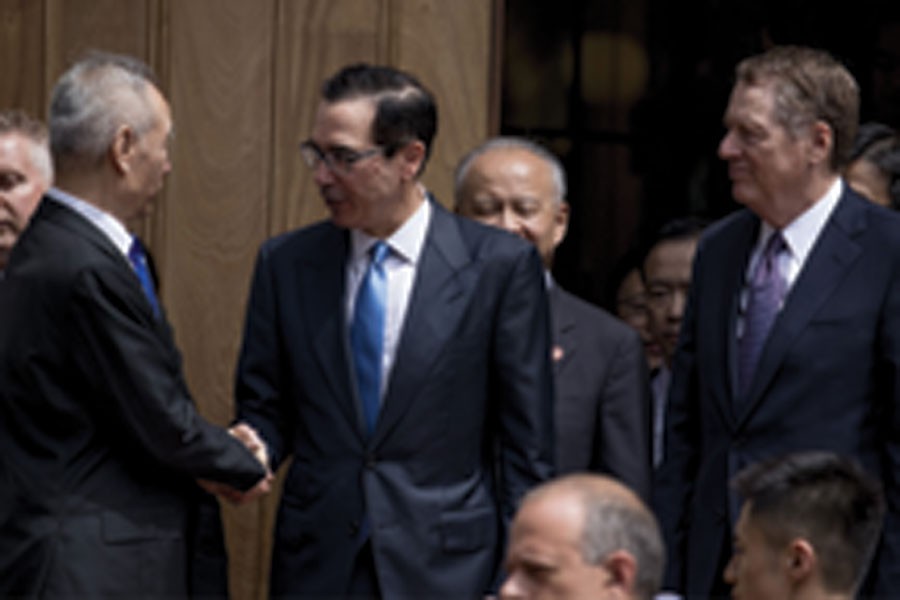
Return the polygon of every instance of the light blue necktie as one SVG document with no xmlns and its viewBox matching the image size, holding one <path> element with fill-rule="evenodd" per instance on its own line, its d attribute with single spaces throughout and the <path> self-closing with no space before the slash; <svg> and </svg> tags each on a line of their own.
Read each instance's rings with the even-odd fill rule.
<svg viewBox="0 0 900 600">
<path fill-rule="evenodd" d="M 370 250 L 370 263 L 359 286 L 355 303 L 350 335 L 358 390 L 369 435 L 374 431 L 379 411 L 381 386 L 381 369 L 384 341 L 387 281 L 383 262 L 390 250 L 385 241 L 377 241 Z"/>
<path fill-rule="evenodd" d="M 160 310 L 159 303 L 154 288 L 147 264 L 147 258 L 142 244 L 139 238 L 134 236 L 128 252 L 128 257 L 141 284 L 142 289 L 152 309 L 154 316 L 158 319 L 160 316 Z"/>
<path fill-rule="evenodd" d="M 744 318 L 742 335 L 739 344 L 738 379 L 740 395 L 742 398 L 748 391 L 763 349 L 786 292 L 787 283 L 778 266 L 778 256 L 788 249 L 780 232 L 776 231 L 770 237 L 758 262 L 748 287 L 748 300 Z"/>
</svg>

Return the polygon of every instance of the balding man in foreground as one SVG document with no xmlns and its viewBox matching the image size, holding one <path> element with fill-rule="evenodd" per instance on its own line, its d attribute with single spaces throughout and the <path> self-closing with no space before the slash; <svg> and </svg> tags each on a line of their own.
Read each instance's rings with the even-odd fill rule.
<svg viewBox="0 0 900 600">
<path fill-rule="evenodd" d="M 623 598 L 646 600 L 653 597 L 660 585 L 665 557 L 660 532 L 654 517 L 640 499 L 628 488 L 611 478 L 595 475 L 570 475 L 537 487 L 526 496 L 512 524 L 506 564 L 508 576 L 500 591 L 500 600 L 554 598 L 576 600 L 582 598 L 600 599 Z"/>
</svg>

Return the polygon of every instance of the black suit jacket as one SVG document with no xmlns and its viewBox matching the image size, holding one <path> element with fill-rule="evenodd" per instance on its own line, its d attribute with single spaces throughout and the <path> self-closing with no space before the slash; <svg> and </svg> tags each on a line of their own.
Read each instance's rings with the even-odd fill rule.
<svg viewBox="0 0 900 600">
<path fill-rule="evenodd" d="M 197 549 L 188 541 L 192 523 L 201 516 L 196 478 L 215 480 L 246 490 L 265 474 L 251 454 L 224 430 L 209 424 L 197 414 L 184 382 L 179 356 L 164 318 L 157 321 L 128 262 L 102 232 L 77 213 L 53 200 L 45 199 L 17 244 L 0 289 L 0 434 L 0 465 L 7 480 L 0 491 L 0 596 L 79 597 L 140 597 L 185 596 L 188 592 L 188 556 Z"/>
<path fill-rule="evenodd" d="M 890 507 L 881 549 L 874 564 L 877 592 L 886 598 L 900 595 L 900 424 L 900 217 L 870 203 L 846 188 L 793 285 L 774 324 L 746 398 L 736 398 L 736 322 L 744 272 L 759 230 L 759 219 L 745 209 L 719 222 L 703 236 L 696 255 L 692 285 L 674 364 L 667 416 L 666 457 L 654 487 L 655 505 L 670 552 L 665 587 L 704 598 L 722 571 L 718 569 L 730 552 L 730 524 L 736 519 L 740 501 L 729 488 L 729 480 L 742 468 L 762 459 L 808 449 L 829 450 L 858 460 L 884 483 Z"/>
<path fill-rule="evenodd" d="M 361 537 L 369 534 L 383 597 L 479 598 L 490 587 L 502 555 L 505 525 L 524 491 L 552 474 L 552 386 L 548 314 L 541 265 L 534 248 L 515 236 L 451 215 L 435 202 L 388 386 L 373 436 L 367 438 L 353 381 L 345 314 L 345 272 L 350 234 L 327 221 L 271 240 L 261 248 L 254 276 L 237 379 L 238 416 L 261 430 L 275 463 L 292 454 L 276 525 L 271 588 L 273 595 L 337 597 L 344 595 Z"/>
<path fill-rule="evenodd" d="M 651 475 L 651 437 L 649 378 L 642 345 L 637 332 L 606 312 L 553 285 L 549 293 L 555 357 L 554 376 L 556 399 L 555 412 L 558 472 L 599 471 L 618 478 L 644 498 L 649 499 Z"/>
</svg>

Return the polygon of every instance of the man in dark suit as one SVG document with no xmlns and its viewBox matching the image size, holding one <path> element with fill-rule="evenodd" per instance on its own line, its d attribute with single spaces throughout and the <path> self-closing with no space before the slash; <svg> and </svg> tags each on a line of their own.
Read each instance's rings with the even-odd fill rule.
<svg viewBox="0 0 900 600">
<path fill-rule="evenodd" d="M 501 137 L 490 140 L 464 156 L 456 171 L 456 210 L 461 214 L 519 235 L 534 244 L 543 260 L 549 294 L 554 345 L 552 355 L 554 365 L 557 468 L 559 472 L 593 471 L 611 474 L 625 483 L 643 497 L 648 498 L 651 478 L 650 441 L 650 406 L 647 367 L 638 333 L 605 311 L 578 298 L 562 289 L 549 275 L 555 250 L 565 237 L 569 213 L 565 197 L 565 174 L 557 158 L 542 147 L 525 139 Z"/>
<path fill-rule="evenodd" d="M 270 240 L 261 248 L 252 285 L 236 386 L 239 417 L 259 430 L 275 466 L 292 454 L 276 525 L 271 580 L 272 594 L 299 597 L 394 597 L 475 598 L 488 591 L 498 574 L 507 522 L 523 492 L 552 474 L 552 385 L 547 307 L 537 252 L 519 239 L 448 213 L 418 183 L 436 130 L 436 108 L 431 94 L 412 76 L 389 67 L 356 65 L 344 68 L 324 83 L 310 138 L 300 146 L 332 219 Z"/>
<path fill-rule="evenodd" d="M 724 120 L 727 131 L 718 151 L 728 163 L 734 197 L 746 207 L 707 229 L 698 247 L 688 302 L 674 364 L 667 423 L 666 457 L 654 487 L 655 503 L 670 553 L 665 588 L 704 598 L 726 595 L 722 572 L 729 556 L 730 530 L 739 513 L 739 500 L 727 483 L 742 467 L 769 457 L 802 450 L 826 450 L 855 459 L 884 483 L 890 511 L 871 579 L 875 593 L 884 598 L 900 596 L 900 476 L 900 411 L 900 276 L 900 222 L 898 216 L 868 202 L 847 187 L 838 174 L 848 158 L 858 118 L 858 87 L 849 72 L 825 53 L 798 47 L 779 47 L 741 62 Z"/>
<path fill-rule="evenodd" d="M 123 223 L 140 215 L 159 190 L 170 167 L 167 149 L 171 128 L 170 110 L 146 66 L 128 57 L 94 53 L 65 73 L 54 89 L 50 111 L 50 129 L 58 186 L 48 192 L 14 249 L 0 291 L 0 473 L 7 479 L 0 488 L 0 597 L 184 597 L 201 589 L 224 591 L 224 583 L 204 581 L 202 588 L 189 587 L 188 580 L 202 576 L 188 556 L 208 557 L 192 534 L 202 496 L 197 482 L 238 495 L 252 487 L 246 498 L 265 491 L 270 483 L 265 467 L 235 438 L 252 436 L 245 426 L 232 434 L 203 420 L 196 411 L 185 384 L 171 332 L 144 271 L 129 264 L 128 248 L 135 243 Z"/>
</svg>

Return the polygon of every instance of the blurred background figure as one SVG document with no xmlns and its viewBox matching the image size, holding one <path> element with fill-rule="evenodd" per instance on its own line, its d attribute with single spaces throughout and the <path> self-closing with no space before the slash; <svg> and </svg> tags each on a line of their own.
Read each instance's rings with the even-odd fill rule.
<svg viewBox="0 0 900 600">
<path fill-rule="evenodd" d="M 21 111 L 0 111 L 0 278 L 5 268 L 12 248 L 21 232 L 25 227 L 44 193 L 52 185 L 53 173 L 45 126 Z"/>
<path fill-rule="evenodd" d="M 659 589 L 665 557 L 659 528 L 652 513 L 632 491 L 614 479 L 596 475 L 570 475 L 541 485 L 526 496 L 512 524 L 506 563 L 507 578 L 500 589 L 500 600 L 533 600 L 551 598 L 607 600 L 618 599 L 650 600 Z"/>
<path fill-rule="evenodd" d="M 617 317 L 637 331 L 642 343 L 651 378 L 663 364 L 662 348 L 650 330 L 646 290 L 641 273 L 641 265 L 642 255 L 636 252 L 630 252 L 619 262 L 610 279 L 611 284 L 608 296 L 607 306 Z"/>
<path fill-rule="evenodd" d="M 653 466 L 658 467 L 664 458 L 663 439 L 667 398 L 671 376 L 671 367 L 677 344 L 691 280 L 693 261 L 699 238 L 706 224 L 704 220 L 692 216 L 673 220 L 662 226 L 648 250 L 642 265 L 643 282 L 645 287 L 649 332 L 662 350 L 662 363 L 651 378 L 653 438 Z"/>
<path fill-rule="evenodd" d="M 557 473 L 591 470 L 616 476 L 645 498 L 649 495 L 651 474 L 649 393 L 647 368 L 638 334 L 605 311 L 563 290 L 550 274 L 556 249 L 566 236 L 569 220 L 564 170 L 557 157 L 541 146 L 523 138 L 503 137 L 490 140 L 464 156 L 457 169 L 455 180 L 456 209 L 460 214 L 520 236 L 536 246 L 544 264 L 550 308 L 553 348 Z"/>
<path fill-rule="evenodd" d="M 844 173 L 847 183 L 858 192 L 876 203 L 889 208 L 900 209 L 900 139 L 894 129 L 881 123 L 871 122 L 860 125 L 850 157 L 850 161 Z"/>
<path fill-rule="evenodd" d="M 885 514 L 885 502 L 880 484 L 861 470 L 855 463 L 826 452 L 804 452 L 756 464 L 738 474 L 732 484 L 745 501 L 734 530 L 734 553 L 724 573 L 726 581 L 733 585 L 732 596 L 744 600 L 850 599 L 855 597 L 875 550 Z"/>
</svg>

